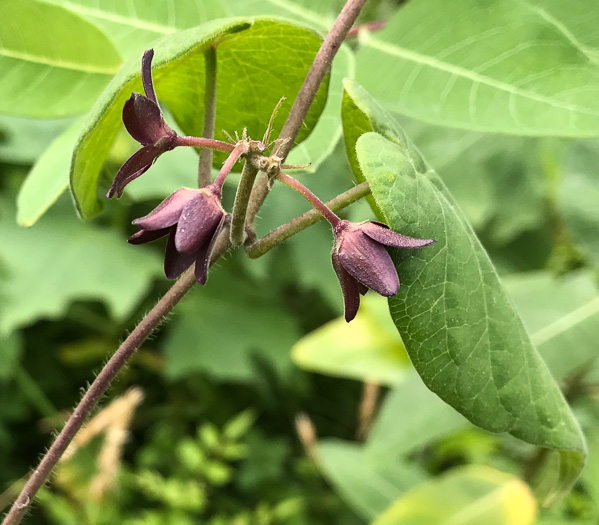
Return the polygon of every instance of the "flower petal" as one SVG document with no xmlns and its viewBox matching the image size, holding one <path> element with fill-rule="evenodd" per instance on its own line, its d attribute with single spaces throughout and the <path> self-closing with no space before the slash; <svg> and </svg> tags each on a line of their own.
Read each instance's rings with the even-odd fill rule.
<svg viewBox="0 0 599 525">
<path fill-rule="evenodd" d="M 124 125 L 131 136 L 138 142 L 145 146 L 151 144 L 155 144 L 162 139 L 173 139 L 176 135 L 174 131 L 164 122 L 161 110 L 155 102 L 144 96 L 137 93 L 132 93 L 131 97 L 126 101 L 123 107 L 122 117 Z M 164 150 L 169 149 L 164 146 Z"/>
<path fill-rule="evenodd" d="M 195 275 L 197 280 L 200 285 L 204 285 L 206 283 L 210 259 L 216 240 L 220 232 L 224 226 L 230 219 L 230 215 L 223 215 L 222 219 L 215 230 L 210 242 L 202 245 L 198 251 L 197 254 L 195 269 Z"/>
<path fill-rule="evenodd" d="M 182 212 L 178 222 L 177 231 L 175 239 L 175 246 L 180 253 L 194 252 L 205 243 L 209 243 L 224 214 L 219 198 L 207 189 L 201 189 L 199 195 L 192 199 L 185 207 Z"/>
<path fill-rule="evenodd" d="M 182 254 L 177 251 L 175 245 L 175 236 L 176 230 L 173 226 L 167 242 L 165 254 L 164 268 L 166 277 L 171 280 L 180 276 L 187 268 L 193 264 L 196 258 L 196 253 L 190 253 Z"/>
<path fill-rule="evenodd" d="M 151 65 L 154 54 L 154 49 L 145 50 L 142 60 L 141 75 L 145 93 L 147 97 L 157 105 L 158 105 L 156 95 L 154 89 L 152 76 L 151 71 Z"/>
<path fill-rule="evenodd" d="M 386 297 L 394 296 L 399 291 L 399 281 L 396 269 L 385 247 L 365 234 L 360 229 L 352 232 L 346 232 L 342 237 L 338 252 L 340 261 L 349 274 L 369 288 Z"/>
<path fill-rule="evenodd" d="M 367 222 L 361 226 L 362 231 L 372 239 L 385 245 L 394 247 L 412 249 L 419 248 L 430 245 L 437 241 L 434 239 L 418 239 L 402 235 L 391 230 L 384 224 L 372 221 L 374 222 Z"/>
<path fill-rule="evenodd" d="M 166 235 L 170 232 L 171 228 L 163 228 L 165 229 L 154 230 L 150 231 L 142 229 L 129 237 L 128 240 L 129 244 L 137 245 L 146 243 L 151 242 Z"/>
<path fill-rule="evenodd" d="M 118 171 L 109 190 L 106 195 L 109 199 L 114 196 L 121 197 L 123 191 L 126 185 L 140 176 L 147 171 L 162 152 L 164 151 L 151 145 L 144 147 L 133 154 L 121 167 Z"/>
<path fill-rule="evenodd" d="M 145 230 L 158 230 L 170 227 L 174 225 L 178 222 L 182 212 L 187 204 L 199 195 L 200 190 L 188 188 L 181 188 L 173 193 L 168 197 L 146 216 L 134 220 L 133 224 Z"/>
<path fill-rule="evenodd" d="M 355 318 L 359 307 L 360 302 L 359 285 L 358 281 L 349 274 L 340 262 L 338 254 L 333 251 L 332 256 L 332 264 L 340 283 L 344 299 L 345 321 L 349 322 Z"/>
</svg>

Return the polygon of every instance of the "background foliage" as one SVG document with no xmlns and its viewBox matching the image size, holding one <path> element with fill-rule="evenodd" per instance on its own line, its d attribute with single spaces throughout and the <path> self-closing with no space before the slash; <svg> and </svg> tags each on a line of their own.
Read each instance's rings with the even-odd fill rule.
<svg viewBox="0 0 599 525">
<path fill-rule="evenodd" d="M 496 297 L 518 310 L 530 339 L 549 368 L 531 375 L 539 402 L 557 380 L 586 436 L 589 453 L 582 475 L 564 500 L 544 509 L 533 495 L 567 475 L 558 458 L 507 434 L 493 435 L 473 425 L 427 389 L 413 368 L 383 299 L 368 295 L 355 321 L 344 324 L 340 289 L 330 264 L 331 235 L 327 224 L 317 224 L 256 261 L 234 252 L 216 265 L 205 288 L 196 287 L 157 334 L 139 351 L 87 426 L 28 516 L 28 523 L 105 524 L 211 523 L 468 524 L 595 524 L 599 518 L 599 412 L 597 401 L 599 186 L 597 175 L 599 124 L 599 9 L 583 0 L 500 0 L 456 2 L 369 0 L 360 21 L 389 19 L 386 30 L 361 36 L 342 47 L 330 77 L 327 100 L 322 91 L 312 120 L 313 132 L 290 156 L 291 162 L 314 162 L 299 178 L 325 200 L 352 186 L 355 175 L 371 177 L 378 211 L 398 229 L 439 225 L 439 218 L 418 212 L 457 214 L 450 238 L 452 246 L 480 241 L 476 257 L 496 273 L 509 295 Z M 160 39 L 170 45 L 156 89 L 169 112 L 169 123 L 189 133 L 201 128 L 202 65 L 199 52 L 207 34 L 231 32 L 219 86 L 221 126 L 231 132 L 246 125 L 258 132 L 281 94 L 292 100 L 319 42 L 315 32 L 325 33 L 343 4 L 336 0 L 209 1 L 3 0 L 0 28 L 0 380 L 0 508 L 9 503 L 22 478 L 79 397 L 79 390 L 168 285 L 161 273 L 161 246 L 129 247 L 130 220 L 145 213 L 177 186 L 195 184 L 196 155 L 179 150 L 165 156 L 116 203 L 108 202 L 94 222 L 81 222 L 66 191 L 70 175 L 86 187 L 83 215 L 97 215 L 96 195 L 102 195 L 119 165 L 136 147 L 118 125 L 118 103 L 110 125 L 96 125 L 106 102 L 135 85 L 141 51 Z M 386 191 L 378 162 L 385 148 L 399 165 L 404 154 L 418 169 L 420 154 L 443 181 L 430 174 L 430 203 L 410 201 L 409 182 L 395 196 Z M 355 130 L 366 121 L 344 103 L 344 142 L 341 117 L 345 78 L 354 78 L 372 95 L 391 124 L 369 119 L 372 133 L 359 140 Z M 396 322 L 427 314 L 436 304 L 412 282 L 410 260 L 400 263 L 401 295 L 391 306 Z M 461 292 L 471 283 L 470 323 L 484 318 L 468 266 L 472 256 L 464 247 L 462 258 L 444 266 L 449 284 L 464 281 L 445 311 L 462 320 Z M 260 234 L 307 210 L 301 197 L 276 186 L 261 212 Z M 464 413 L 474 387 L 487 369 L 475 361 L 459 392 L 443 398 Z M 445 380 L 411 357 L 426 383 L 443 397 Z M 245 30 L 252 20 L 213 21 L 223 17 L 279 16 L 312 29 L 265 19 Z M 363 220 L 376 216 L 365 201 L 343 212 L 348 219 Z M 453 339 L 456 359 L 475 338 L 471 330 Z M 476 423 L 492 430 L 506 430 L 488 409 Z M 493 351 L 502 367 L 519 367 L 518 354 L 506 355 Z M 423 253 L 416 265 L 430 273 L 442 271 Z M 431 208 L 440 191 L 451 207 Z M 411 353 L 414 324 L 402 331 Z M 93 125 L 95 147 L 84 152 Z M 77 158 L 94 176 L 82 177 Z M 389 135 L 401 125 L 408 138 Z M 507 396 L 519 406 L 517 388 Z M 388 207 L 399 206 L 397 216 L 389 216 Z"/>
</svg>

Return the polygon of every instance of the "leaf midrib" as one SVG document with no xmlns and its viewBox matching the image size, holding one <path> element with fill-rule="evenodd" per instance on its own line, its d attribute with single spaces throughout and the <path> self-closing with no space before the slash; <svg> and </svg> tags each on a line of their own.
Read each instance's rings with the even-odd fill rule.
<svg viewBox="0 0 599 525">
<path fill-rule="evenodd" d="M 537 331 L 531 335 L 531 339 L 537 347 L 545 343 L 576 326 L 595 314 L 599 313 L 599 296 L 546 326 Z"/>
<path fill-rule="evenodd" d="M 120 64 L 112 67 L 104 66 L 96 66 L 57 59 L 9 49 L 4 47 L 0 47 L 0 57 L 6 57 L 59 68 L 95 74 L 109 75 L 112 76 L 118 72 Z"/>
<path fill-rule="evenodd" d="M 363 39 L 363 44 L 383 52 L 423 66 L 442 71 L 470 80 L 475 84 L 482 84 L 510 94 L 548 105 L 560 109 L 571 111 L 590 116 L 599 116 L 599 112 L 592 111 L 575 105 L 563 103 L 555 99 L 528 90 L 522 89 L 507 83 L 459 66 L 454 65 L 431 56 L 401 47 L 395 44 L 382 41 L 366 33 Z"/>
<path fill-rule="evenodd" d="M 60 5 L 80 14 L 86 16 L 93 17 L 119 24 L 163 34 L 170 34 L 178 30 L 178 28 L 162 24 L 151 22 L 137 18 L 129 17 L 110 12 L 105 10 L 84 6 L 80 4 L 67 1 L 62 1 Z"/>
</svg>

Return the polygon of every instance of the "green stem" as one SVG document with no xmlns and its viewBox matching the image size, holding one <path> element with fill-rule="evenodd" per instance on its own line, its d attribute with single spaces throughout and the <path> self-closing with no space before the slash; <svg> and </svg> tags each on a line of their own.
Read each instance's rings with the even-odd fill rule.
<svg viewBox="0 0 599 525">
<path fill-rule="evenodd" d="M 242 245 L 245 239 L 245 225 L 247 209 L 248 204 L 253 186 L 258 170 L 252 163 L 246 160 L 242 172 L 235 198 L 232 215 L 231 230 L 231 242 L 232 246 L 238 246 Z"/>
<path fill-rule="evenodd" d="M 216 110 L 217 72 L 216 49 L 214 44 L 207 49 L 204 55 L 205 61 L 205 85 L 204 114 L 203 137 L 210 139 L 214 137 Z M 199 154 L 198 179 L 198 185 L 200 188 L 209 185 L 211 180 L 211 175 L 213 155 L 212 149 L 206 148 L 201 148 Z"/>
</svg>

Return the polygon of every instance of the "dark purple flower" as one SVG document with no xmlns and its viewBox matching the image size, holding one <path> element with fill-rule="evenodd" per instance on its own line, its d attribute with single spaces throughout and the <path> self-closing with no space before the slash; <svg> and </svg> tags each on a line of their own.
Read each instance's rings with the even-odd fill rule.
<svg viewBox="0 0 599 525">
<path fill-rule="evenodd" d="M 140 244 L 152 241 L 168 234 L 164 268 L 167 279 L 175 279 L 195 262 L 195 275 L 200 285 L 206 282 L 210 256 L 216 239 L 228 216 L 222 206 L 220 196 L 220 187 L 213 184 L 202 189 L 181 188 L 169 196 L 156 208 L 146 216 L 132 221 L 142 229 L 129 238 L 130 244 Z"/>
<path fill-rule="evenodd" d="M 142 60 L 142 82 L 146 96 L 134 92 L 124 105 L 122 115 L 124 125 L 131 136 L 143 146 L 126 161 L 118 171 L 106 196 L 110 198 L 116 195 L 120 197 L 126 185 L 146 172 L 162 153 L 172 150 L 176 145 L 177 134 L 165 122 L 155 94 L 151 72 L 151 64 L 154 52 L 150 49 L 144 53 Z"/>
<path fill-rule="evenodd" d="M 360 294 L 364 294 L 371 289 L 383 296 L 390 297 L 397 294 L 400 285 L 398 276 L 393 262 L 385 246 L 413 249 L 428 246 L 436 241 L 432 239 L 416 239 L 393 232 L 386 225 L 376 222 L 367 222 L 357 223 L 341 220 L 334 228 L 335 242 L 332 253 L 332 264 L 341 284 L 345 305 L 345 318 L 348 323 L 355 317 L 358 310 L 360 299 Z"/>
</svg>

